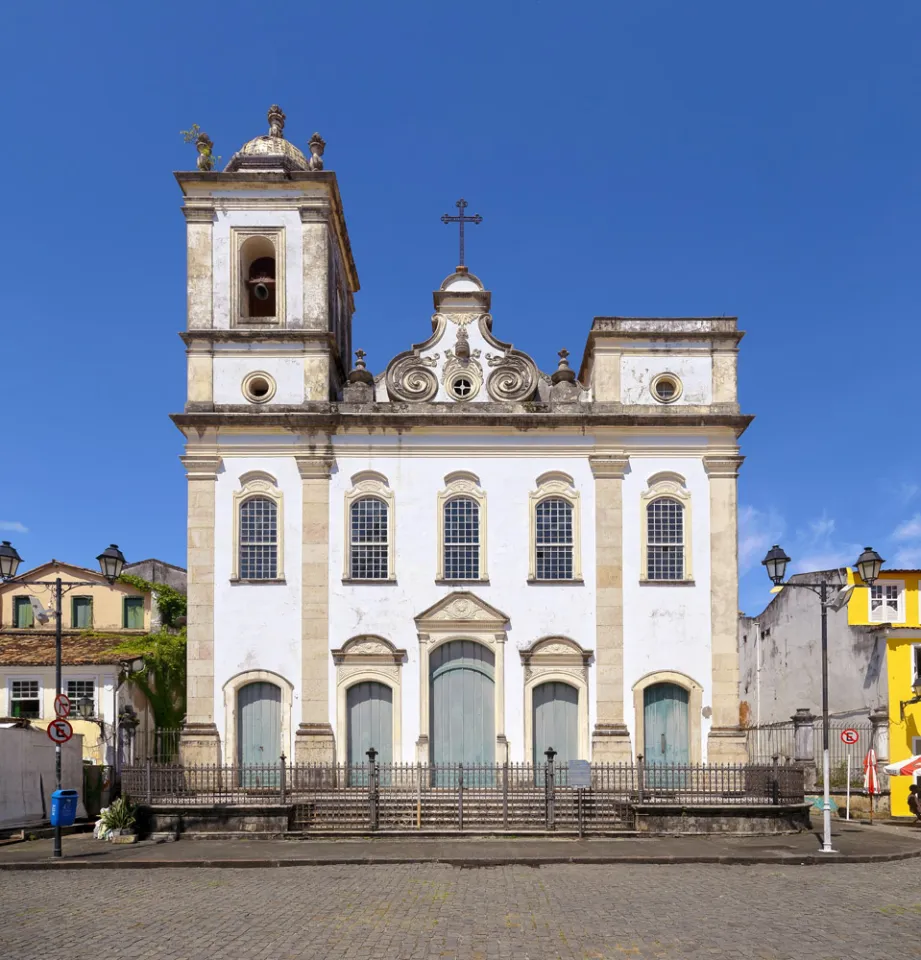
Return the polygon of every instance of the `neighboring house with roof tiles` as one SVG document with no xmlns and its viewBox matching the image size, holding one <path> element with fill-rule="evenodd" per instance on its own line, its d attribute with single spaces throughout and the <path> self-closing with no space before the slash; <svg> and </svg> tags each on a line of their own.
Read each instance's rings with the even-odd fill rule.
<svg viewBox="0 0 921 960">
<path fill-rule="evenodd" d="M 0 718 L 28 718 L 32 724 L 45 729 L 54 716 L 55 680 L 55 625 L 53 616 L 44 624 L 37 620 L 31 598 L 35 598 L 47 612 L 54 613 L 51 587 L 26 585 L 23 581 L 84 580 L 93 586 L 75 587 L 64 593 L 62 600 L 62 688 L 75 705 L 70 719 L 76 733 L 83 734 L 84 759 L 96 763 L 116 764 L 116 721 L 127 705 L 135 710 L 138 716 L 137 741 L 142 744 L 153 724 L 144 696 L 137 690 L 122 683 L 131 657 L 114 651 L 125 640 L 146 634 L 160 625 L 153 596 L 128 583 L 110 583 L 96 570 L 52 560 L 0 585 Z M 159 561 L 150 560 L 126 566 L 122 572 L 184 589 L 184 570 Z M 93 701 L 92 720 L 78 719 L 77 702 L 85 697 Z"/>
</svg>

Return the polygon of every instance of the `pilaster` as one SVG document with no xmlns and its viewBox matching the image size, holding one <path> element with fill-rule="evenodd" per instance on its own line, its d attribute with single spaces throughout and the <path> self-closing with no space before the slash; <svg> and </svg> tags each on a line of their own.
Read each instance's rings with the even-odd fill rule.
<svg viewBox="0 0 921 960">
<path fill-rule="evenodd" d="M 629 762 L 632 758 L 630 738 L 624 719 L 624 628 L 623 605 L 623 477 L 630 458 L 620 454 L 602 455 L 589 457 L 595 482 L 596 600 L 596 692 L 597 712 L 595 728 L 592 735 L 592 759 L 596 762 Z"/>
<path fill-rule="evenodd" d="M 202 409 L 201 404 L 213 404 L 213 350 L 210 342 L 203 339 L 192 339 L 187 348 L 187 404 L 198 404 L 197 409 Z"/>
<path fill-rule="evenodd" d="M 329 480 L 333 459 L 330 451 L 311 456 L 297 456 L 296 460 L 302 481 L 302 560 L 301 721 L 295 739 L 295 761 L 299 763 L 314 762 L 335 763 L 335 738 L 329 719 L 329 682 L 328 678 L 329 644 Z"/>
<path fill-rule="evenodd" d="M 212 253 L 214 209 L 211 203 L 182 207 L 187 224 L 187 329 L 211 328 L 213 324 L 213 257 Z"/>
<path fill-rule="evenodd" d="M 330 231 L 329 220 L 331 209 L 327 199 L 317 199 L 298 208 L 302 224 L 302 260 L 304 300 L 303 307 L 303 325 L 305 329 L 329 330 L 329 305 Z"/>
<path fill-rule="evenodd" d="M 218 456 L 188 455 L 180 458 L 187 471 L 188 486 L 187 659 L 187 718 L 180 741 L 180 753 L 183 763 L 220 763 L 220 737 L 214 721 L 214 567 L 215 483 L 222 459 Z"/>
<path fill-rule="evenodd" d="M 710 498 L 711 634 L 711 688 L 712 724 L 708 739 L 708 761 L 712 763 L 744 763 L 747 759 L 746 740 L 739 722 L 739 661 L 737 636 L 738 602 L 737 483 L 738 470 L 745 458 L 735 454 L 703 456 L 703 464 L 709 478 Z"/>
</svg>

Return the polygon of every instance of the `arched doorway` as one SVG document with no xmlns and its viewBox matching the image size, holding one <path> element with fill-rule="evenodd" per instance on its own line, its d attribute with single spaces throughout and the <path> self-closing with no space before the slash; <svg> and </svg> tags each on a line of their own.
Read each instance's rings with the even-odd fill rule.
<svg viewBox="0 0 921 960">
<path fill-rule="evenodd" d="M 545 751 L 551 747 L 556 751 L 555 763 L 565 765 L 572 759 L 578 759 L 578 690 L 570 684 L 556 681 L 548 681 L 533 688 L 533 761 L 536 766 L 546 762 Z"/>
<path fill-rule="evenodd" d="M 677 684 L 665 682 L 652 684 L 643 690 L 644 714 L 644 759 L 647 764 L 678 763 L 683 764 L 689 763 L 689 692 Z"/>
<path fill-rule="evenodd" d="M 275 782 L 278 776 L 277 768 L 282 750 L 281 739 L 281 710 L 282 690 L 275 684 L 264 681 L 246 683 L 237 691 L 237 761 L 242 766 L 271 765 L 275 770 L 244 770 L 242 781 L 245 786 L 267 785 Z"/>
<path fill-rule="evenodd" d="M 493 764 L 495 759 L 495 658 L 493 652 L 483 645 L 471 640 L 453 640 L 436 647 L 430 654 L 430 754 L 432 762 L 438 764 Z"/>
<path fill-rule="evenodd" d="M 393 749 L 393 691 L 388 685 L 373 681 L 363 681 L 355 684 L 348 689 L 346 695 L 348 751 L 347 756 L 349 764 L 367 764 L 367 751 L 373 746 L 377 751 L 377 763 L 392 763 Z"/>
</svg>

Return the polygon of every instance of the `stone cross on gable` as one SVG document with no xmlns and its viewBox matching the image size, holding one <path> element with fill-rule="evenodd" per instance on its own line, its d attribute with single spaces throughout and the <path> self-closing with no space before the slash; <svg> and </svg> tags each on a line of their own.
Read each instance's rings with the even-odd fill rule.
<svg viewBox="0 0 921 960">
<path fill-rule="evenodd" d="M 464 240 L 464 231 L 465 223 L 472 223 L 476 225 L 482 222 L 482 217 L 478 214 L 471 216 L 465 216 L 464 211 L 468 205 L 465 199 L 461 198 L 455 203 L 460 215 L 454 216 L 444 214 L 441 219 L 444 224 L 459 223 L 459 266 L 464 266 L 465 245 Z"/>
</svg>

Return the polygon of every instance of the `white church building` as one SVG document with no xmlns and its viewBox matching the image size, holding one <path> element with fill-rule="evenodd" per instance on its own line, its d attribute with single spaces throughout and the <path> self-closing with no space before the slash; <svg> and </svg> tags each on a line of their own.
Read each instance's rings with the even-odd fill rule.
<svg viewBox="0 0 921 960">
<path fill-rule="evenodd" d="M 736 377 L 739 332 L 734 318 L 594 318 L 577 372 L 562 355 L 558 370 L 542 373 L 525 350 L 501 338 L 528 325 L 490 312 L 490 294 L 479 277 L 460 265 L 434 290 L 434 313 L 418 317 L 419 342 L 366 366 L 361 353 L 352 367 L 353 311 L 359 285 L 336 176 L 323 168 L 324 142 L 315 134 L 308 157 L 284 138 L 284 114 L 272 107 L 269 133 L 245 144 L 222 171 L 178 172 L 188 239 L 187 404 L 173 419 L 184 435 L 188 490 L 188 699 L 181 753 L 187 762 L 275 763 L 282 753 L 297 762 L 361 762 L 372 745 L 384 762 L 492 763 L 532 761 L 552 746 L 560 760 L 703 762 L 744 762 L 745 742 L 739 726 L 737 622 L 737 441 L 752 418 L 739 414 Z"/>
</svg>

